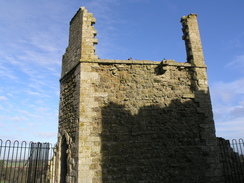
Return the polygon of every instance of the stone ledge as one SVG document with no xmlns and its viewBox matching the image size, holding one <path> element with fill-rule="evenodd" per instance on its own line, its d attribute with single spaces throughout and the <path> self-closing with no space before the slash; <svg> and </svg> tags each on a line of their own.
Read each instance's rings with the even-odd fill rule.
<svg viewBox="0 0 244 183">
<path fill-rule="evenodd" d="M 103 59 L 80 59 L 80 62 L 87 63 L 97 63 L 112 64 L 131 64 L 146 65 L 157 65 L 161 62 L 157 61 L 141 60 L 123 60 Z"/>
</svg>

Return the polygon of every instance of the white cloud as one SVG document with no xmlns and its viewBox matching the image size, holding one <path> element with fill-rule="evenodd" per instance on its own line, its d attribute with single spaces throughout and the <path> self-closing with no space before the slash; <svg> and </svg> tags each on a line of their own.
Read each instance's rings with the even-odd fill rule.
<svg viewBox="0 0 244 183">
<path fill-rule="evenodd" d="M 0 61 L 0 77 L 13 80 L 17 80 L 17 78 L 15 74 L 12 70 L 7 67 L 9 66 L 4 65 L 3 60 L 2 58 Z M 0 55 L 1 57 L 1 53 L 0 51 Z"/>
<path fill-rule="evenodd" d="M 235 118 L 244 117 L 244 106 L 236 106 L 234 107 L 230 110 L 230 114 L 232 118 Z"/>
<path fill-rule="evenodd" d="M 232 69 L 238 70 L 242 72 L 244 71 L 244 53 L 243 55 L 239 55 L 234 58 L 232 62 L 228 63 L 225 67 L 229 67 L 227 68 Z"/>
<path fill-rule="evenodd" d="M 238 101 L 242 101 L 243 98 L 244 100 L 244 78 L 240 78 L 232 82 L 217 82 L 213 84 L 212 85 L 210 88 L 213 101 L 217 101 L 222 103 L 229 104 L 233 102 L 234 100 L 236 103 L 237 99 Z"/>
<path fill-rule="evenodd" d="M 216 123 L 217 135 L 219 137 L 223 137 L 229 139 L 235 139 L 244 138 L 243 132 L 244 128 L 244 117 L 240 117 L 240 118 L 231 119 L 231 120 L 221 123 L 222 122 Z"/>
<path fill-rule="evenodd" d="M 13 116 L 15 117 L 10 117 L 9 120 L 16 122 L 22 122 L 27 120 L 29 119 L 23 116 Z"/>
<path fill-rule="evenodd" d="M 31 112 L 24 110 L 19 110 L 17 111 L 23 114 L 26 114 L 27 116 L 32 117 L 38 119 L 38 116 L 31 113 Z"/>
<path fill-rule="evenodd" d="M 35 107 L 35 111 L 37 111 L 37 113 L 41 114 L 40 113 L 48 112 L 48 108 L 46 107 L 37 107 L 36 109 Z"/>
<path fill-rule="evenodd" d="M 8 98 L 4 96 L 0 96 L 0 100 L 8 100 Z"/>
<path fill-rule="evenodd" d="M 29 94 L 29 95 L 42 96 L 42 94 L 38 92 L 31 91 L 27 91 L 25 92 Z"/>
<path fill-rule="evenodd" d="M 228 125 L 239 122 L 240 119 L 244 118 L 244 78 L 242 77 L 230 82 L 222 82 L 224 81 L 214 83 L 210 88 L 214 115 L 217 126 L 221 123 L 222 127 L 227 127 L 227 131 L 231 129 Z M 236 57 L 233 61 L 226 65 L 230 70 L 233 69 L 237 71 L 238 70 L 242 71 L 244 68 L 244 55 L 238 55 L 240 56 L 236 56 Z M 240 125 L 240 130 L 244 130 Z M 242 122 L 244 123 L 244 119 Z"/>
<path fill-rule="evenodd" d="M 239 138 L 243 137 L 244 125 L 244 78 L 241 78 L 231 82 L 219 82 L 215 83 L 210 87 L 211 93 L 215 123 L 217 131 L 217 136 L 219 136 L 230 139 L 235 138 Z"/>
</svg>

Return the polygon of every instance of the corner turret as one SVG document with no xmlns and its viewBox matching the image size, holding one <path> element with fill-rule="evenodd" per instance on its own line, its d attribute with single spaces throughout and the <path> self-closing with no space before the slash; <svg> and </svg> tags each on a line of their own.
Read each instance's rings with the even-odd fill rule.
<svg viewBox="0 0 244 183">
<path fill-rule="evenodd" d="M 202 49 L 202 45 L 200 36 L 199 27 L 198 29 L 197 15 L 195 14 L 191 14 L 187 16 L 183 16 L 181 19 L 183 35 L 182 39 L 185 41 L 186 50 L 187 58 L 187 62 L 199 67 L 206 67 L 205 65 L 203 53 Z"/>
<path fill-rule="evenodd" d="M 94 45 L 98 43 L 98 41 L 95 37 L 97 33 L 97 31 L 95 30 L 93 25 L 95 24 L 96 20 L 93 16 L 93 14 L 88 12 L 85 8 L 86 7 L 81 7 L 74 16 L 70 22 L 69 39 L 69 44 L 63 57 L 62 70 L 62 77 L 71 70 L 81 61 L 92 61 L 98 59 L 98 57 L 95 52 L 95 47 Z"/>
</svg>

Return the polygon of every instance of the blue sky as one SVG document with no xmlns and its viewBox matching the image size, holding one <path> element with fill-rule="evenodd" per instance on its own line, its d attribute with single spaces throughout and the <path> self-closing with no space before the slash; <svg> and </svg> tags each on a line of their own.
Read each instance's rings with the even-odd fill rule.
<svg viewBox="0 0 244 183">
<path fill-rule="evenodd" d="M 191 13 L 197 13 L 206 64 L 208 68 L 208 76 L 217 135 L 229 139 L 243 137 L 244 127 L 244 14 L 244 0 L 206 0 L 202 1 L 190 0 L 81 0 L 44 0 L 40 1 L 34 0 L 0 0 L 0 139 L 9 139 L 42 141 L 55 143 L 57 139 L 59 96 L 59 81 L 62 56 L 68 44 L 68 38 L 69 22 L 80 6 L 84 6 L 93 14 L 97 20 L 95 27 L 98 32 L 97 37 L 99 41 L 96 51 L 100 58 L 107 59 L 126 59 L 130 57 L 134 59 L 147 59 L 153 61 L 160 61 L 164 58 L 181 62 L 185 62 L 186 58 L 184 43 L 181 39 L 182 36 L 180 18 Z"/>
</svg>

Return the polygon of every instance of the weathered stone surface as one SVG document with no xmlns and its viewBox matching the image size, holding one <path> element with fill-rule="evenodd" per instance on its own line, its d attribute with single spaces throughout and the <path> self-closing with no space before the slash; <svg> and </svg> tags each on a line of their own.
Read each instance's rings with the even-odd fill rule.
<svg viewBox="0 0 244 183">
<path fill-rule="evenodd" d="M 172 60 L 166 60 L 154 62 L 146 60 L 114 60 L 98 59 L 94 45 L 98 41 L 93 37 L 97 34 L 92 25 L 96 21 L 85 8 L 81 8 L 70 23 L 70 38 L 69 45 L 63 58 L 61 84 L 59 127 L 60 133 L 57 154 L 59 158 L 57 171 L 61 173 L 66 167 L 67 171 L 62 174 L 57 173 L 56 181 L 65 180 L 72 183 L 131 182 L 140 183 L 153 182 L 165 182 L 176 183 L 183 182 L 192 183 L 221 182 L 221 167 L 219 163 L 214 124 L 207 80 L 206 70 L 202 50 L 196 15 L 190 15 L 182 18 L 183 30 L 187 53 L 187 63 L 178 63 Z"/>
</svg>

